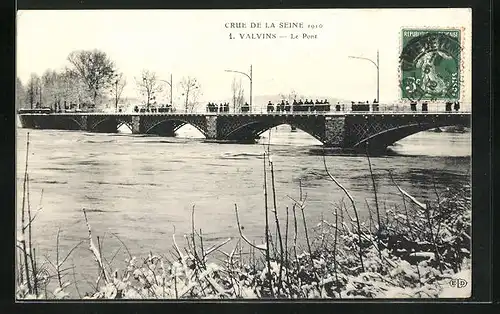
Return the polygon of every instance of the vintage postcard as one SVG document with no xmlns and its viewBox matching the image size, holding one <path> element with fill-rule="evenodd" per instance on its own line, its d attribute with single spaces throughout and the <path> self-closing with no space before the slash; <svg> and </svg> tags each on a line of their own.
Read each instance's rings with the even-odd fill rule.
<svg viewBox="0 0 500 314">
<path fill-rule="evenodd" d="M 472 20 L 471 9 L 437 9 L 146 10 L 20 10 L 17 14 L 16 75 L 16 206 L 16 300 L 39 299 L 236 299 L 467 298 L 471 296 L 472 235 L 471 174 Z"/>
</svg>

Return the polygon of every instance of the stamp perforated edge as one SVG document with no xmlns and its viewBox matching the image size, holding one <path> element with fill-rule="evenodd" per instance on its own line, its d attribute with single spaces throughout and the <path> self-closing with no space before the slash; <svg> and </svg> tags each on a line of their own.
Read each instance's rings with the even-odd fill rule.
<svg viewBox="0 0 500 314">
<path fill-rule="evenodd" d="M 402 35 L 404 30 L 442 31 L 459 30 L 460 32 L 460 58 L 459 63 L 460 73 L 459 80 L 460 86 L 459 101 L 463 102 L 465 95 L 465 82 L 464 78 L 465 68 L 465 64 L 464 47 L 468 47 L 465 44 L 467 43 L 465 34 L 466 28 L 462 26 L 460 27 L 447 27 L 425 26 L 402 26 L 399 31 L 399 39 L 398 56 L 402 56 L 401 55 L 403 48 L 403 37 Z M 398 79 L 399 101 L 404 104 L 409 104 L 411 100 L 403 97 L 402 82 L 402 74 L 401 63 L 398 59 L 397 67 L 398 75 Z M 431 104 L 435 104 L 442 103 L 444 100 L 425 100 Z"/>
</svg>

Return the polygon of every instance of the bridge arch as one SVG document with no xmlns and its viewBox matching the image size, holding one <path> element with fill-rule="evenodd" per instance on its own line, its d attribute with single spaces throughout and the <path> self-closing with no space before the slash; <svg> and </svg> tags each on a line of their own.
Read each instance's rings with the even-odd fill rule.
<svg viewBox="0 0 500 314">
<path fill-rule="evenodd" d="M 363 150 L 367 148 L 373 151 L 383 151 L 389 146 L 402 139 L 414 134 L 439 127 L 454 126 L 467 126 L 467 123 L 451 123 L 442 122 L 438 123 L 414 123 L 393 127 L 382 131 L 360 140 L 352 146 L 357 150 Z"/>
<path fill-rule="evenodd" d="M 133 126 L 131 121 L 121 120 L 123 119 L 118 119 L 117 122 L 117 129 L 118 129 L 124 125 L 128 127 L 131 132 L 133 130 Z"/>
<path fill-rule="evenodd" d="M 145 129 L 145 134 L 155 133 L 151 131 L 160 126 L 164 125 L 168 128 L 168 132 L 172 135 L 182 127 L 186 125 L 191 125 L 200 132 L 203 136 L 207 137 L 207 133 L 203 126 L 197 124 L 196 122 L 187 120 L 180 117 L 168 117 L 168 118 L 155 121 L 151 122 L 151 124 L 147 125 Z"/>
<path fill-rule="evenodd" d="M 298 121 L 291 120 L 266 120 L 260 121 L 256 120 L 247 122 L 242 124 L 225 134 L 225 139 L 232 140 L 252 140 L 256 139 L 263 133 L 275 127 L 282 125 L 289 125 L 296 128 L 301 130 L 306 133 L 310 135 L 322 143 L 325 141 L 324 134 L 315 129 L 310 127 L 310 124 L 301 123 Z"/>
<path fill-rule="evenodd" d="M 90 130 L 94 130 L 101 124 L 106 121 L 111 120 L 111 117 L 107 116 L 105 116 L 96 121 L 92 121 L 90 126 L 89 128 Z"/>
<path fill-rule="evenodd" d="M 116 132 L 122 125 L 126 125 L 130 130 L 133 130 L 132 120 L 125 117 L 115 116 L 97 116 L 93 117 L 88 115 L 88 126 L 90 131 L 95 131 Z"/>
<path fill-rule="evenodd" d="M 84 130 L 86 129 L 86 125 L 85 125 L 80 121 L 79 120 L 72 117 L 66 117 L 62 120 L 68 122 L 69 122 L 68 128 L 72 130 Z"/>
<path fill-rule="evenodd" d="M 282 144 L 305 145 L 323 145 L 324 143 L 318 138 L 303 130 L 301 127 L 287 123 L 283 123 L 265 130 L 259 134 L 259 138 L 263 143 L 267 143 L 276 141 L 276 144 Z"/>
</svg>

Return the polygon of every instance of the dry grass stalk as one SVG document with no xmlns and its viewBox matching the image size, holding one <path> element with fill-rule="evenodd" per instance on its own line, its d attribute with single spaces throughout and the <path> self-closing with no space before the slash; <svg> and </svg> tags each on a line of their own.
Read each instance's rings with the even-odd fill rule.
<svg viewBox="0 0 500 314">
<path fill-rule="evenodd" d="M 238 210 L 238 208 L 236 204 L 234 205 L 237 222 L 237 225 L 240 236 L 245 242 L 251 246 L 252 246 L 257 249 L 265 251 L 268 248 L 262 248 L 258 246 L 253 245 L 247 237 L 243 234 L 239 219 Z"/>
<path fill-rule="evenodd" d="M 23 257 L 24 259 L 25 275 L 29 293 L 33 293 L 34 292 L 30 278 L 29 266 L 28 261 L 28 255 L 26 241 L 25 226 L 25 218 L 26 196 L 26 187 L 28 179 L 28 167 L 29 145 L 29 131 L 27 134 L 26 148 L 25 167 L 25 173 L 23 183 L 23 197 L 22 202 L 21 225 L 21 229 L 22 237 L 21 241 Z"/>
<path fill-rule="evenodd" d="M 361 228 L 358 214 L 356 206 L 353 198 L 349 192 L 345 188 L 336 178 L 332 176 L 327 167 L 325 154 L 323 154 L 323 159 L 325 170 L 328 176 L 346 195 L 349 199 L 351 203 L 356 217 L 356 221 L 358 233 L 359 245 L 360 246 L 362 242 L 361 235 Z M 363 254 L 362 253 L 361 247 L 359 247 L 359 255 L 362 272 L 364 272 Z"/>
<path fill-rule="evenodd" d="M 376 187 L 375 178 L 372 169 L 371 162 L 369 154 L 368 145 L 368 141 L 366 144 L 366 154 L 368 162 L 371 180 L 372 182 L 373 190 L 375 201 L 376 208 L 377 224 L 378 224 L 377 229 L 377 234 L 379 234 L 380 230 L 383 229 L 380 218 L 380 213 L 378 201 L 377 191 Z M 380 239 L 381 238 L 377 237 L 377 242 L 380 246 Z M 379 259 L 382 260 L 382 258 L 380 250 L 379 251 Z"/>
<path fill-rule="evenodd" d="M 99 268 L 102 272 L 106 285 L 109 281 L 110 283 L 110 278 L 104 265 L 102 260 L 101 255 L 99 250 L 95 245 L 92 238 L 91 228 L 87 218 L 85 208 L 82 208 L 82 209 L 87 227 L 88 231 L 89 244 L 89 248 L 93 255 L 99 267 Z"/>
<path fill-rule="evenodd" d="M 280 247 L 280 268 L 278 276 L 278 282 L 277 286 L 278 290 L 277 289 L 278 296 L 280 293 L 280 289 L 282 285 L 281 280 L 282 282 L 282 273 L 284 257 L 283 256 L 284 252 L 283 243 L 279 221 L 277 209 L 276 194 L 275 185 L 274 172 L 274 168 L 273 163 L 270 157 L 269 158 L 270 167 L 271 175 L 271 180 L 274 210 L 273 211 L 275 219 L 276 232 L 277 232 L 276 238 L 278 239 Z"/>
<path fill-rule="evenodd" d="M 270 250 L 269 243 L 270 245 L 269 236 L 269 229 L 268 208 L 268 204 L 267 185 L 266 162 L 266 154 L 264 151 L 263 158 L 263 163 L 264 169 L 263 167 L 264 181 L 264 186 L 265 214 L 265 239 L 266 243 L 265 247 L 266 259 L 267 266 L 269 277 L 269 286 L 271 293 L 272 296 L 274 297 L 272 278 L 270 271 L 271 271 L 270 257 L 269 248 Z"/>
</svg>

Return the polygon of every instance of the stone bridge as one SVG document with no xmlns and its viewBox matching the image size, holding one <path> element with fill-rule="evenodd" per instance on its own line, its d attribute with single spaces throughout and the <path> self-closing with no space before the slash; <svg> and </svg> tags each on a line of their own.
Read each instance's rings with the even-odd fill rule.
<svg viewBox="0 0 500 314">
<path fill-rule="evenodd" d="M 175 136 L 175 132 L 185 124 L 190 124 L 200 131 L 207 139 L 224 141 L 253 142 L 263 132 L 281 124 L 288 124 L 306 132 L 322 142 L 325 146 L 349 149 L 365 150 L 368 146 L 369 150 L 383 150 L 388 146 L 405 137 L 418 132 L 438 127 L 449 126 L 470 126 L 471 120 L 471 114 L 466 112 L 438 112 L 434 113 L 418 112 L 330 112 L 326 113 L 276 113 L 272 114 L 238 113 L 219 114 L 215 113 L 195 114 L 170 113 L 71 113 L 37 114 L 19 114 L 23 128 L 78 130 L 90 132 L 116 133 L 118 128 L 124 124 L 130 128 L 133 134 L 156 134 L 162 136 Z"/>
</svg>

